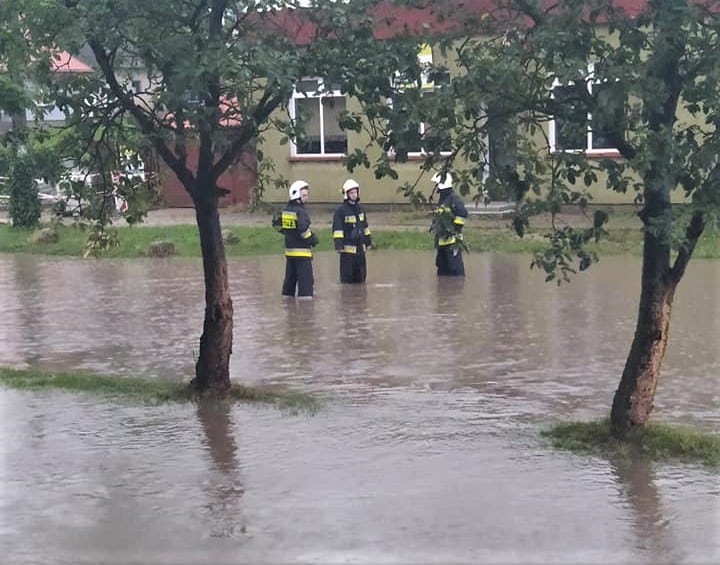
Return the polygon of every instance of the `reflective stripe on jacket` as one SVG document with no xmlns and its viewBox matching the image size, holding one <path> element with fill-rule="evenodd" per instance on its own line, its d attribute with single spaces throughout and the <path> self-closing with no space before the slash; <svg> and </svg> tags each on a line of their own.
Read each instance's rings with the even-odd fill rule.
<svg viewBox="0 0 720 565">
<path fill-rule="evenodd" d="M 366 250 L 367 245 L 371 245 L 371 231 L 368 225 L 367 217 L 359 202 L 352 204 L 346 200 L 335 211 L 333 216 L 332 235 L 335 248 L 337 252 L 353 254 L 362 253 Z"/>
<path fill-rule="evenodd" d="M 283 210 L 281 214 L 281 225 L 285 240 L 285 255 L 288 257 L 301 257 L 312 258 L 313 254 L 311 248 L 318 242 L 310 227 L 310 218 L 302 203 L 294 200 L 289 202 Z"/>
<path fill-rule="evenodd" d="M 461 197 L 451 189 L 441 190 L 438 205 L 438 211 L 446 210 L 453 216 L 453 224 L 457 234 L 443 239 L 436 235 L 436 246 L 441 247 L 455 244 L 458 239 L 462 239 L 462 230 L 465 224 L 465 219 L 468 215 L 467 210 Z"/>
</svg>

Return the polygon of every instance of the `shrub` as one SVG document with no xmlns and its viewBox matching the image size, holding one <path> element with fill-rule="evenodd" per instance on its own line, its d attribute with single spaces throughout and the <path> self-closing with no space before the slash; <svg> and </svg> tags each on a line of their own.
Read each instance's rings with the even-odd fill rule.
<svg viewBox="0 0 720 565">
<path fill-rule="evenodd" d="M 33 165 L 31 157 L 23 147 L 14 153 L 11 158 L 9 174 L 9 213 L 13 226 L 22 227 L 34 227 L 39 223 L 41 212 L 41 206 L 38 195 L 38 191 L 33 180 Z"/>
</svg>

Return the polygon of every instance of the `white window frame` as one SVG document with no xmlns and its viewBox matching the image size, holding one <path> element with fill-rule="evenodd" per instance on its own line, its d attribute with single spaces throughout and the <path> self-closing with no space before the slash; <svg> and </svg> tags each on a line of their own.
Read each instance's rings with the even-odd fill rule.
<svg viewBox="0 0 720 565">
<path fill-rule="evenodd" d="M 592 112 L 587 112 L 587 129 L 585 137 L 586 141 L 584 148 L 561 149 L 557 145 L 557 134 L 558 134 L 555 117 L 551 115 L 548 125 L 548 133 L 550 149 L 551 153 L 583 153 L 589 156 L 597 155 L 620 154 L 618 148 L 593 148 Z M 587 67 L 588 74 L 585 78 L 585 85 L 591 95 L 593 91 L 593 85 L 606 82 L 595 78 L 593 63 L 589 63 Z M 554 92 L 555 88 L 575 85 L 575 81 L 563 82 L 554 77 L 551 87 L 550 97 L 554 99 Z"/>
<path fill-rule="evenodd" d="M 432 82 L 426 82 L 427 72 L 424 72 L 422 78 L 421 94 L 426 92 L 431 93 L 438 89 Z M 429 154 L 422 145 L 419 151 L 408 151 L 408 157 L 424 157 Z M 419 122 L 418 128 L 421 141 L 425 134 L 426 125 L 425 122 Z M 448 150 L 441 150 L 439 154 L 441 156 L 448 156 L 452 154 L 452 149 Z M 386 102 L 392 109 L 393 102 L 391 98 L 387 98 Z M 400 94 L 404 93 L 405 88 L 399 88 L 398 91 Z M 397 83 L 397 77 L 395 77 L 396 85 Z"/>
<path fill-rule="evenodd" d="M 433 59 L 432 47 L 427 44 L 420 44 L 418 54 L 418 62 L 422 68 L 420 78 L 420 87 L 421 93 L 428 92 L 433 92 L 442 88 L 430 80 L 430 70 L 432 69 Z M 417 88 L 417 84 L 403 82 L 402 78 L 397 71 L 391 81 L 396 89 L 401 94 L 408 88 Z M 421 144 L 420 151 L 408 151 L 408 157 L 418 158 L 428 156 L 428 152 Z M 421 141 L 424 137 L 426 128 L 425 122 L 419 122 L 418 128 Z M 439 156 L 448 156 L 452 154 L 452 149 L 450 150 L 441 150 Z M 392 99 L 388 98 L 386 102 L 392 108 Z"/>
<path fill-rule="evenodd" d="M 341 98 L 345 99 L 347 109 L 347 96 L 339 90 L 325 90 L 325 80 L 319 77 L 304 77 L 301 81 L 316 81 L 318 86 L 318 90 L 312 92 L 298 91 L 294 88 L 289 107 L 290 118 L 295 122 L 297 115 L 296 100 L 301 99 L 317 99 L 319 104 L 320 142 L 320 153 L 300 153 L 295 139 L 291 139 L 291 156 L 301 158 L 310 158 L 319 156 L 326 157 L 343 157 L 348 153 L 334 153 L 325 151 L 325 121 L 324 98 Z M 348 142 L 347 132 L 344 131 L 346 146 Z"/>
<path fill-rule="evenodd" d="M 421 145 L 420 151 L 408 151 L 408 157 L 425 157 L 428 153 L 424 146 Z M 423 138 L 424 138 L 426 126 L 425 122 L 419 122 L 419 132 L 422 143 Z M 452 149 L 448 150 L 441 150 L 439 153 L 440 156 L 448 156 L 452 154 Z M 452 144 L 452 137 L 451 140 Z"/>
</svg>

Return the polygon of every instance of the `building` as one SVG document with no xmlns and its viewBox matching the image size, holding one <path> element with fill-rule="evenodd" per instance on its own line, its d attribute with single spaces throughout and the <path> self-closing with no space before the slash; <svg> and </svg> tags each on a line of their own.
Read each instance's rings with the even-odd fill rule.
<svg viewBox="0 0 720 565">
<path fill-rule="evenodd" d="M 267 132 L 260 148 L 274 162 L 276 173 L 289 180 L 301 178 L 311 183 L 312 203 L 333 203 L 341 199 L 339 187 L 349 175 L 360 183 L 363 203 L 387 206 L 402 206 L 409 202 L 397 188 L 404 184 L 418 182 L 417 186 L 426 197 L 432 189 L 428 174 L 418 180 L 426 153 L 421 140 L 426 132 L 425 124 L 418 123 L 419 141 L 408 153 L 407 162 L 394 163 L 399 179 L 384 178 L 376 180 L 372 169 L 358 167 L 350 174 L 345 165 L 347 155 L 367 146 L 368 138 L 362 133 L 341 130 L 336 122 L 343 111 L 360 110 L 357 101 L 323 83 L 323 77 L 306 77 L 297 84 L 289 103 L 290 117 L 302 115 L 307 126 L 305 138 L 299 142 L 292 140 L 284 145 L 281 133 Z M 438 13 L 431 2 L 420 8 L 395 9 L 393 26 L 389 26 L 382 12 L 377 17 L 376 39 L 381 41 L 400 29 L 418 34 L 419 59 L 426 63 L 443 60 L 441 52 L 422 45 L 421 39 L 435 33 L 451 31 L 455 22 L 477 18 L 498 11 L 503 4 L 492 0 L 451 0 L 453 12 Z M 545 129 L 549 152 L 575 152 L 584 154 L 592 159 L 620 159 L 620 154 L 603 134 L 598 124 L 613 117 L 611 113 L 607 116 L 580 116 L 588 123 L 580 135 L 558 119 L 550 118 Z M 596 204 L 632 204 L 634 196 L 632 189 L 627 194 L 607 190 L 602 177 L 588 188 Z M 614 5 L 633 18 L 648 4 L 643 0 L 615 0 Z M 269 189 L 264 192 L 264 200 L 279 204 L 287 198 L 281 189 Z M 298 44 L 310 41 L 313 29 L 289 25 L 287 29 L 298 29 Z M 568 86 L 555 82 L 551 96 L 561 101 Z M 387 149 L 378 146 L 369 148 L 369 159 L 372 163 Z M 431 94 L 436 85 L 423 83 L 424 95 Z M 457 67 L 456 61 L 447 58 L 442 61 L 450 68 Z M 490 155 L 486 152 L 480 161 L 491 162 Z M 485 144 L 492 149 L 494 140 L 487 139 Z M 600 83 L 588 81 L 588 89 Z M 389 9 L 382 5 L 378 10 Z"/>
<path fill-rule="evenodd" d="M 64 124 L 67 116 L 62 111 L 52 104 L 46 104 L 39 98 L 34 102 L 35 107 L 26 109 L 25 114 L 25 122 L 31 126 L 56 126 Z M 60 81 L 64 75 L 80 74 L 92 72 L 92 68 L 76 57 L 64 51 L 56 51 L 50 61 L 53 72 Z M 13 116 L 0 111 L 0 135 L 5 134 L 13 128 Z M 32 92 L 33 84 L 28 84 L 27 88 Z"/>
</svg>

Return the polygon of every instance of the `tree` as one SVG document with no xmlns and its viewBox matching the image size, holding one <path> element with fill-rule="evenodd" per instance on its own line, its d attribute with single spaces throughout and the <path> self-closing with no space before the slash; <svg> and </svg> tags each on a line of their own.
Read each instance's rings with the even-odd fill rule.
<svg viewBox="0 0 720 565">
<path fill-rule="evenodd" d="M 22 147 L 25 131 L 25 110 L 29 103 L 26 94 L 21 69 L 28 63 L 28 52 L 22 36 L 14 33 L 12 26 L 0 26 L 0 111 L 12 116 L 12 144 L 6 144 L 6 139 L 1 140 L 6 147 L 0 147 L 0 172 L 7 174 L 10 178 L 9 194 L 10 200 L 10 209 L 14 225 L 24 226 L 33 225 L 37 222 L 30 200 L 32 196 L 32 175 L 26 148 Z M 0 21 L 10 21 L 15 16 L 9 6 L 0 5 Z"/>
<path fill-rule="evenodd" d="M 0 110 L 13 117 L 14 124 L 17 116 L 25 117 L 25 109 L 28 103 L 20 70 L 28 63 L 28 50 L 22 36 L 16 32 L 18 28 L 8 25 L 2 25 L 0 29 Z M 12 22 L 16 15 L 10 6 L 3 4 L 0 8 L 0 22 Z"/>
<path fill-rule="evenodd" d="M 558 212 L 563 204 L 587 205 L 589 198 L 586 188 L 604 179 L 608 189 L 624 193 L 634 191 L 644 229 L 641 288 L 635 334 L 612 405 L 611 426 L 617 437 L 646 422 L 650 415 L 668 339 L 673 298 L 704 228 L 720 207 L 720 59 L 717 55 L 720 39 L 720 3 L 715 0 L 649 0 L 643 3 L 604 0 L 582 1 L 497 0 L 496 7 L 465 30 L 435 41 L 460 68 L 448 93 L 455 105 L 454 151 L 447 163 L 436 156 L 427 165 L 463 167 L 464 189 L 476 187 L 483 173 L 486 135 L 496 119 L 514 120 L 518 123 L 517 168 L 503 180 L 522 200 L 513 224 L 522 236 L 532 213 L 540 211 Z M 603 235 L 607 216 L 598 210 L 592 229 L 578 230 L 553 224 L 549 250 L 534 257 L 533 266 L 546 270 L 548 280 L 566 280 L 570 273 L 587 268 L 598 257 L 585 249 L 585 243 Z M 673 191 L 683 191 L 688 204 L 680 207 L 670 199 Z"/>
<path fill-rule="evenodd" d="M 46 45 L 74 52 L 82 45 L 89 46 L 99 70 L 98 75 L 58 87 L 55 97 L 88 132 L 86 142 L 95 141 L 131 123 L 183 184 L 194 204 L 202 254 L 205 289 L 205 315 L 193 385 L 200 391 L 211 390 L 223 393 L 230 385 L 229 362 L 232 349 L 233 311 L 217 202 L 223 190 L 217 183 L 220 176 L 242 152 L 272 126 L 291 136 L 302 135 L 302 125 L 281 117 L 296 83 L 304 77 L 321 77 L 362 100 L 376 100 L 390 89 L 390 77 L 397 68 L 414 64 L 418 44 L 410 38 L 376 42 L 373 35 L 375 0 L 359 0 L 348 3 L 329 0 L 314 0 L 310 2 L 254 0 L 236 2 L 229 0 L 60 0 L 38 6 L 14 0 L 23 10 L 17 11 L 32 40 L 42 37 Z M 141 67 L 147 74 L 139 88 L 128 79 L 127 67 Z M 342 126 L 361 128 L 359 116 L 344 115 Z M 196 164 L 188 156 L 191 143 L 199 148 Z"/>
<path fill-rule="evenodd" d="M 25 146 L 21 145 L 11 158 L 9 186 L 9 215 L 15 227 L 33 227 L 38 224 L 41 214 L 41 206 L 38 197 L 38 190 L 34 185 L 32 160 Z"/>
</svg>

